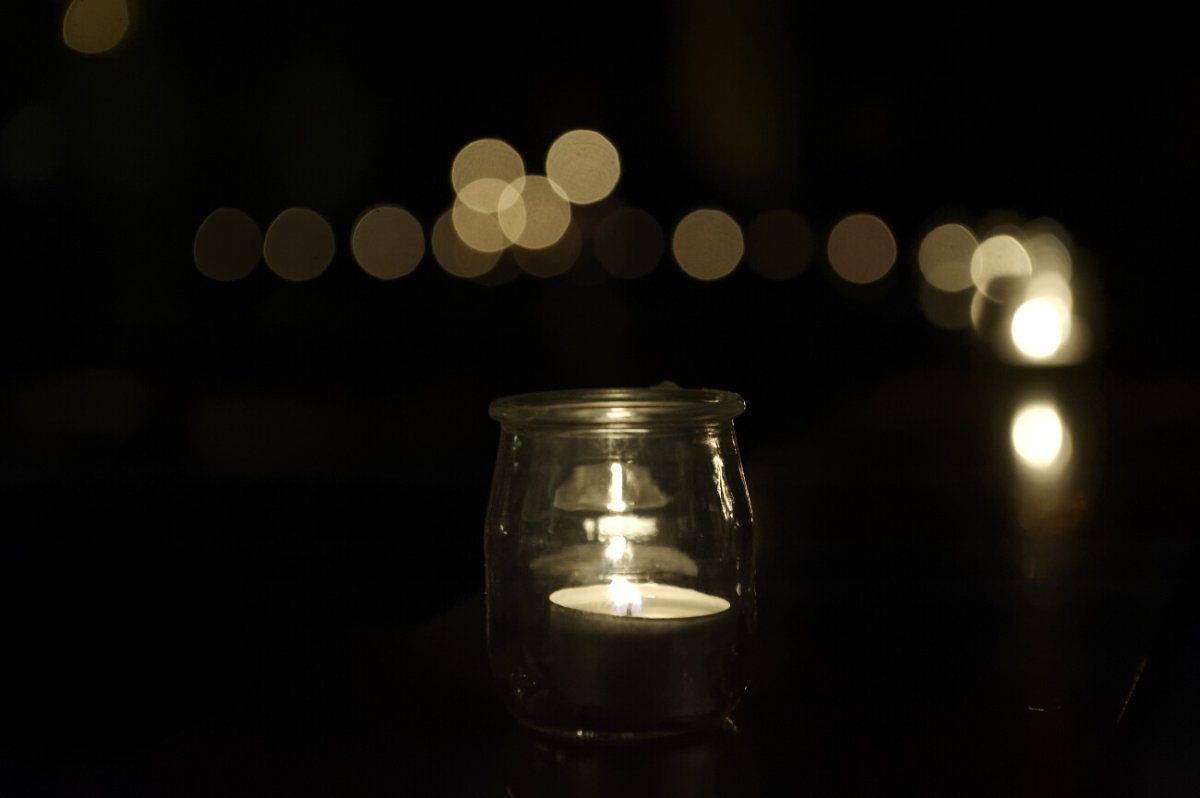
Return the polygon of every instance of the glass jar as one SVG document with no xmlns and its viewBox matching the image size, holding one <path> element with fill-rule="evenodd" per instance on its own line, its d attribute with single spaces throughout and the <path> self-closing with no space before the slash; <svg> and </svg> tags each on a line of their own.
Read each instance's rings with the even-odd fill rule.
<svg viewBox="0 0 1200 798">
<path fill-rule="evenodd" d="M 746 650 L 755 628 L 752 513 L 732 423 L 746 405 L 732 392 L 661 388 L 563 391 L 513 396 L 494 401 L 489 412 L 501 425 L 501 439 L 485 528 L 489 652 L 493 675 L 510 712 L 526 727 L 563 737 L 615 740 L 663 736 L 720 727 L 746 689 Z"/>
</svg>

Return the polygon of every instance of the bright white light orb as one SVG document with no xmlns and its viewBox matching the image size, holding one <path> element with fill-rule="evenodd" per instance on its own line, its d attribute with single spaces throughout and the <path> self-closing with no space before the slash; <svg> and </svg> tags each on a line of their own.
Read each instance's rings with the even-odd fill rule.
<svg viewBox="0 0 1200 798">
<path fill-rule="evenodd" d="M 1013 343 L 1022 354 L 1034 360 L 1043 360 L 1056 354 L 1065 342 L 1069 332 L 1069 310 L 1060 302 L 1052 298 L 1036 297 L 1023 302 L 1013 316 L 1011 324 L 1011 334 Z"/>
<path fill-rule="evenodd" d="M 1063 422 L 1056 408 L 1048 404 L 1031 404 L 1022 408 L 1014 418 L 1011 429 L 1011 440 L 1014 451 L 1025 464 L 1037 469 L 1047 469 L 1057 464 L 1063 454 L 1065 433 Z"/>
</svg>

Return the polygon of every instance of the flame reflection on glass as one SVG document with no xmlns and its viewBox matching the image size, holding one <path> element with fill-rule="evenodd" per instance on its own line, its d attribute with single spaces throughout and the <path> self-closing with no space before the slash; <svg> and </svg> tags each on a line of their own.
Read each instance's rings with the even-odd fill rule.
<svg viewBox="0 0 1200 798">
<path fill-rule="evenodd" d="M 629 554 L 631 548 L 624 536 L 616 535 L 609 540 L 605 547 L 605 557 L 612 563 L 616 563 Z"/>
<path fill-rule="evenodd" d="M 623 466 L 619 463 L 611 463 L 610 468 L 611 478 L 609 492 L 609 500 L 606 507 L 612 512 L 617 513 L 624 512 L 627 506 L 623 499 L 624 482 L 623 471 Z"/>
<path fill-rule="evenodd" d="M 603 515 L 595 523 L 597 537 L 602 541 L 620 537 L 630 541 L 647 539 L 657 534 L 657 521 L 651 517 L 642 517 L 630 514 Z"/>
</svg>

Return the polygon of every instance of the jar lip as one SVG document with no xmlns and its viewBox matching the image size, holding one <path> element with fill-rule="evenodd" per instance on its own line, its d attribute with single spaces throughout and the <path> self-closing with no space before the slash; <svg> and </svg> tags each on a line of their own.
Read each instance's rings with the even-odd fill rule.
<svg viewBox="0 0 1200 798">
<path fill-rule="evenodd" d="M 560 390 L 512 395 L 497 399 L 489 406 L 489 415 L 503 425 L 559 427 L 593 427 L 616 428 L 687 425 L 730 421 L 745 410 L 745 401 L 736 393 L 720 390 L 680 388 L 671 384 L 649 388 L 616 388 Z"/>
</svg>

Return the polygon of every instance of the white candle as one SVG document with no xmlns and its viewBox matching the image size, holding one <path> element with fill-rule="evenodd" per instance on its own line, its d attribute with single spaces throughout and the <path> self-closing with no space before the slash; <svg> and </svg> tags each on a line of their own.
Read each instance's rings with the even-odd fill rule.
<svg viewBox="0 0 1200 798">
<path fill-rule="evenodd" d="M 737 622 L 726 599 L 686 588 L 652 582 L 634 583 L 618 576 L 607 583 L 559 589 L 550 594 L 550 674 L 556 693 L 585 724 L 599 731 L 609 727 L 630 730 L 640 726 L 662 728 L 728 712 L 733 674 Z"/>
<path fill-rule="evenodd" d="M 632 583 L 617 575 L 611 583 L 561 589 L 549 595 L 550 601 L 558 606 L 596 614 L 654 620 L 693 618 L 716 614 L 727 610 L 730 606 L 729 602 L 721 598 L 690 589 L 655 583 Z"/>
</svg>

